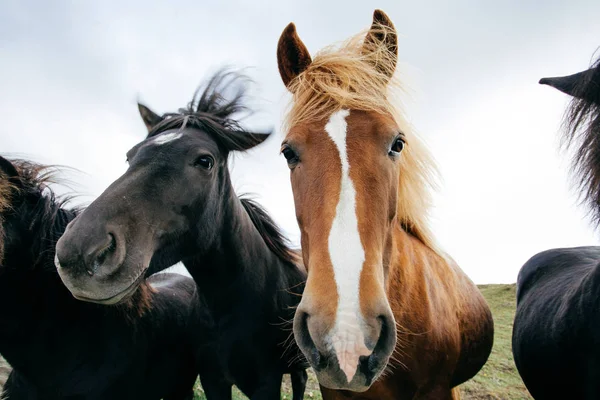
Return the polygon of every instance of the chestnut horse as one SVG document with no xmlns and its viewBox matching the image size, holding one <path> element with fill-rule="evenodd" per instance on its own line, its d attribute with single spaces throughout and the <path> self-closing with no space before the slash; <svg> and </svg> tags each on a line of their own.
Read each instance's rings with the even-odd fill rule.
<svg viewBox="0 0 600 400">
<path fill-rule="evenodd" d="M 289 165 L 297 218 L 301 233 L 302 252 L 308 275 L 305 291 L 295 316 L 294 331 L 296 341 L 316 372 L 325 399 L 351 398 L 372 399 L 453 399 L 459 394 L 453 388 L 474 376 L 486 362 L 493 343 L 493 321 L 489 308 L 478 289 L 450 258 L 438 250 L 426 223 L 433 163 L 425 148 L 404 121 L 392 98 L 396 82 L 393 76 L 397 61 L 397 35 L 390 18 L 377 9 L 368 34 L 354 37 L 339 48 L 328 48 L 312 59 L 291 22 L 279 38 L 277 53 L 280 77 L 293 96 L 291 108 L 286 118 L 286 136 L 281 149 Z"/>
</svg>

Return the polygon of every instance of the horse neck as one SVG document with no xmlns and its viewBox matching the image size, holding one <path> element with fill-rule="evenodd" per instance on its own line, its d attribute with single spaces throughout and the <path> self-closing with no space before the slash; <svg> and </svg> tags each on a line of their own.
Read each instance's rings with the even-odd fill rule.
<svg viewBox="0 0 600 400">
<path fill-rule="evenodd" d="M 53 221 L 45 224 L 41 221 L 35 221 L 31 218 L 23 218 L 21 223 L 44 229 L 46 232 L 38 232 L 30 238 L 24 238 L 11 248 L 6 249 L 5 259 L 6 263 L 0 270 L 0 325 L 0 334 L 7 334 L 7 326 L 12 334 L 21 335 L 25 333 L 19 331 L 18 327 L 29 327 L 44 323 L 44 319 L 52 318 L 52 313 L 63 313 L 67 311 L 65 305 L 76 302 L 62 283 L 54 266 L 55 244 L 64 231 L 68 222 L 74 218 L 75 213 L 68 210 L 59 209 Z"/>
<path fill-rule="evenodd" d="M 453 292 L 458 281 L 456 269 L 448 261 L 405 230 L 397 223 L 390 233 L 389 244 L 387 252 L 388 268 L 386 290 L 392 311 L 399 325 L 411 331 L 419 331 L 430 328 L 430 326 L 439 316 L 433 314 L 437 311 L 447 309 L 447 302 L 456 299 Z"/>
<path fill-rule="evenodd" d="M 204 253 L 182 261 L 198 285 L 201 293 L 206 300 L 215 307 L 234 304 L 233 297 L 242 296 L 252 291 L 258 300 L 259 294 L 268 292 L 271 285 L 283 285 L 292 278 L 287 276 L 286 271 L 291 269 L 275 254 L 270 250 L 239 199 L 231 189 L 225 197 L 227 199 L 221 227 L 212 246 Z M 220 301 L 226 297 L 231 301 Z"/>
</svg>

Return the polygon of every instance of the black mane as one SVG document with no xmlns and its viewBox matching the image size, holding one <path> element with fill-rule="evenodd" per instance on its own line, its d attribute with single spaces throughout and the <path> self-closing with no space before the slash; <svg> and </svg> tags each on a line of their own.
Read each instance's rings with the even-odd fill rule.
<svg viewBox="0 0 600 400">
<path fill-rule="evenodd" d="M 564 145 L 568 148 L 573 146 L 577 147 L 572 166 L 573 173 L 578 179 L 578 185 L 581 192 L 582 202 L 588 206 L 595 225 L 600 225 L 600 57 L 590 68 L 594 71 L 579 81 L 574 91 L 570 105 L 565 114 L 564 124 L 566 133 L 563 139 Z"/>
<path fill-rule="evenodd" d="M 205 84 L 197 88 L 192 99 L 185 108 L 180 108 L 176 113 L 166 113 L 161 116 L 163 120 L 149 131 L 147 138 L 155 136 L 169 130 L 191 128 L 201 130 L 211 135 L 225 150 L 240 150 L 248 147 L 246 143 L 255 142 L 255 135 L 267 135 L 271 132 L 252 132 L 245 129 L 240 125 L 239 121 L 250 115 L 251 111 L 245 104 L 250 79 L 239 73 L 223 69 L 214 74 Z M 232 93 L 231 97 L 226 95 Z"/>
<path fill-rule="evenodd" d="M 205 86 L 201 86 L 196 90 L 192 99 L 187 107 L 179 109 L 178 113 L 167 113 L 162 115 L 163 121 L 159 123 L 148 133 L 147 138 L 153 137 L 169 130 L 191 128 L 201 130 L 208 133 L 221 145 L 228 149 L 236 149 L 247 147 L 240 141 L 252 140 L 255 133 L 245 130 L 238 122 L 252 112 L 245 104 L 249 80 L 246 76 L 227 70 L 220 70 L 208 80 Z M 290 249 L 287 241 L 276 224 L 264 209 L 257 203 L 247 198 L 240 198 L 241 202 L 249 216 L 270 250 L 285 262 L 295 265 L 298 261 L 298 254 Z M 232 132 L 242 133 L 244 135 L 231 135 Z M 233 92 L 231 98 L 227 97 L 227 92 Z"/>
<path fill-rule="evenodd" d="M 248 198 L 240 197 L 240 200 L 250 218 L 268 247 L 275 254 L 283 261 L 289 264 L 296 265 L 299 261 L 298 253 L 291 249 L 289 245 L 289 241 L 285 238 L 280 229 L 263 207 L 256 202 Z"/>
</svg>

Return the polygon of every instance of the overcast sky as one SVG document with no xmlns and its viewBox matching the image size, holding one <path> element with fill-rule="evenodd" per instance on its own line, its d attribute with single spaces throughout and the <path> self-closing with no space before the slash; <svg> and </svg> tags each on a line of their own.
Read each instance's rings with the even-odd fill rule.
<svg viewBox="0 0 600 400">
<path fill-rule="evenodd" d="M 173 111 L 187 103 L 197 84 L 223 64 L 245 67 L 257 83 L 258 104 L 264 111 L 255 122 L 276 126 L 278 135 L 256 150 L 235 159 L 232 171 L 237 192 L 251 192 L 265 205 L 295 244 L 299 243 L 287 166 L 278 152 L 282 136 L 279 129 L 287 95 L 276 68 L 276 43 L 283 28 L 292 20 L 311 53 L 350 36 L 369 25 L 373 10 L 380 7 L 391 17 L 401 35 L 399 46 L 402 78 L 410 85 L 412 96 L 406 99 L 408 117 L 431 148 L 439 164 L 444 181 L 437 195 L 432 225 L 443 248 L 453 256 L 476 283 L 514 282 L 521 265 L 532 255 L 547 248 L 599 244 L 578 202 L 568 175 L 569 157 L 557 150 L 561 119 L 568 99 L 558 91 L 536 84 L 540 77 L 571 74 L 587 68 L 600 43 L 599 1 L 530 0 L 484 1 L 287 1 L 102 1 L 94 2 L 1 0 L 0 9 L 0 154 L 22 156 L 46 163 L 70 165 L 83 172 L 67 174 L 83 202 L 89 202 L 126 170 L 125 152 L 145 136 L 145 128 L 138 115 L 135 101 L 139 99 L 159 113 Z"/>
</svg>

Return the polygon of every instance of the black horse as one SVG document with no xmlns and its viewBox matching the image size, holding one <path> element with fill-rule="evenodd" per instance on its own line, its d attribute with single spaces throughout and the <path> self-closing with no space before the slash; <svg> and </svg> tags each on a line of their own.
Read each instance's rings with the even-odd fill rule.
<svg viewBox="0 0 600 400">
<path fill-rule="evenodd" d="M 160 270 L 181 260 L 198 284 L 200 299 L 210 311 L 212 328 L 202 332 L 197 344 L 200 378 L 208 399 L 230 399 L 232 384 L 252 399 L 280 399 L 282 374 L 291 373 L 295 400 L 302 399 L 306 381 L 306 365 L 291 335 L 291 321 L 303 290 L 306 274 L 296 253 L 289 249 L 277 226 L 259 205 L 236 195 L 232 186 L 228 169 L 228 156 L 233 151 L 245 151 L 263 142 L 270 133 L 252 133 L 243 129 L 234 117 L 244 115 L 245 79 L 237 73 L 222 71 L 211 78 L 203 91 L 198 90 L 189 106 L 176 113 L 159 116 L 143 105 L 138 107 L 149 132 L 146 139 L 135 146 L 127 154 L 129 169 L 98 198 L 71 224 L 57 245 L 59 272 L 70 291 L 79 299 L 104 303 L 117 303 L 137 287 L 139 280 L 149 270 Z"/>
<path fill-rule="evenodd" d="M 63 233 L 68 223 L 76 217 L 78 210 L 66 208 L 64 202 L 57 199 L 47 185 L 51 176 L 49 169 L 32 163 L 0 157 L 0 353 L 14 367 L 2 392 L 9 400 L 108 399 L 152 399 L 191 400 L 197 374 L 191 346 L 190 316 L 198 312 L 194 299 L 196 288 L 193 280 L 177 274 L 158 274 L 145 281 L 129 300 L 120 306 L 109 307 L 77 301 L 62 283 L 54 264 L 56 242 Z"/>
<path fill-rule="evenodd" d="M 519 372 L 530 393 L 537 399 L 600 399 L 600 247 L 578 247 L 549 250 L 535 255 L 520 270 L 517 285 L 517 308 L 513 333 L 513 354 Z M 565 123 L 567 129 L 566 146 L 577 146 L 573 169 L 579 181 L 583 199 L 588 205 L 595 222 L 600 222 L 600 59 L 589 70 L 565 77 L 541 79 L 540 83 L 550 85 L 574 97 L 567 112 Z"/>
</svg>

